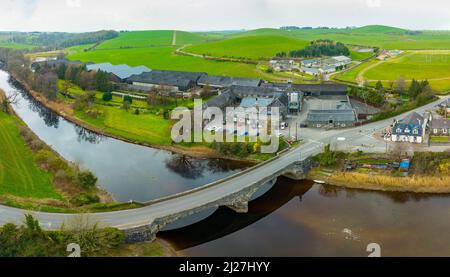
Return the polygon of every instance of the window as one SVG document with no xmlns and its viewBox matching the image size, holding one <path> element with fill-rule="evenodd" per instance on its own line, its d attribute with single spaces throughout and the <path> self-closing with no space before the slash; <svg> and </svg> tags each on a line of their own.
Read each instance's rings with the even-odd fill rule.
<svg viewBox="0 0 450 277">
<path fill-rule="evenodd" d="M 438 129 L 435 129 L 433 130 L 434 134 L 438 134 Z"/>
<path fill-rule="evenodd" d="M 447 132 L 448 130 L 444 128 L 443 131 L 444 135 L 445 134 L 449 133 Z"/>
<path fill-rule="evenodd" d="M 417 135 L 418 133 L 419 135 L 419 130 L 418 129 L 414 129 L 413 132 L 413 134 Z"/>
<path fill-rule="evenodd" d="M 397 128 L 396 132 L 399 133 L 403 132 L 402 131 L 401 128 Z"/>
</svg>

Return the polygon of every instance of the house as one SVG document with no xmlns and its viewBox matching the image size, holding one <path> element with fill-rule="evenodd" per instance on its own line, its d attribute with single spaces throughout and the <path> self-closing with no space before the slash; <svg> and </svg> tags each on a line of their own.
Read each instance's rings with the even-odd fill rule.
<svg viewBox="0 0 450 277">
<path fill-rule="evenodd" d="M 312 59 L 308 59 L 310 60 L 304 60 L 301 62 L 301 66 L 304 67 L 319 67 L 321 63 L 320 64 L 320 60 Z"/>
<path fill-rule="evenodd" d="M 336 72 L 336 67 L 332 66 L 324 66 L 320 68 L 319 67 L 319 71 L 322 73 L 328 74 Z"/>
<path fill-rule="evenodd" d="M 290 71 L 294 69 L 297 65 L 294 60 L 271 60 L 269 63 L 269 67 L 276 71 Z"/>
<path fill-rule="evenodd" d="M 158 88 L 165 87 L 169 90 L 173 92 L 183 91 L 187 91 L 193 88 L 197 85 L 198 80 L 207 73 L 197 72 L 171 71 L 161 70 L 153 70 L 150 72 L 145 72 L 138 75 L 132 75 L 131 77 L 127 78 L 127 82 L 136 87 L 151 89 L 152 88 Z"/>
<path fill-rule="evenodd" d="M 130 77 L 133 75 L 137 75 L 141 74 L 145 72 L 151 72 L 152 70 L 144 66 L 132 67 L 129 66 L 125 64 L 117 65 L 113 65 L 110 63 L 101 63 L 99 64 L 91 64 L 86 67 L 88 71 L 101 71 L 106 72 L 112 74 L 116 76 L 121 80 L 125 80 L 125 79 Z"/>
<path fill-rule="evenodd" d="M 436 136 L 450 136 L 450 119 L 438 118 L 440 119 L 432 119 L 430 125 L 431 135 Z"/>
<path fill-rule="evenodd" d="M 228 88 L 232 86 L 240 86 L 255 87 L 259 87 L 263 81 L 260 79 L 245 78 L 235 77 L 217 76 L 209 75 L 202 75 L 199 79 L 197 83 L 198 85 L 203 87 L 207 85 L 212 86 L 210 87 L 220 89 L 224 88 Z"/>
<path fill-rule="evenodd" d="M 419 143 L 423 143 L 426 127 L 427 121 L 424 116 L 420 115 L 415 112 L 413 112 L 403 119 L 395 123 L 393 127 L 392 132 L 391 140 L 394 142 L 402 142 Z"/>
<path fill-rule="evenodd" d="M 310 75 L 315 76 L 322 74 L 321 73 L 321 72 L 318 68 L 302 67 L 300 68 L 300 72 Z"/>
</svg>

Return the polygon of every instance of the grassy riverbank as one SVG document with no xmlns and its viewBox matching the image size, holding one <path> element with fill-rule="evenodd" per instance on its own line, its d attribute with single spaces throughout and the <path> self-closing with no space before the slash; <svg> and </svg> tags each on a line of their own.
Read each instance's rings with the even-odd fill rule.
<svg viewBox="0 0 450 277">
<path fill-rule="evenodd" d="M 131 204 L 113 203 L 113 199 L 105 192 L 96 187 L 96 177 L 88 171 L 80 170 L 78 165 L 67 162 L 42 141 L 14 114 L 10 107 L 7 112 L 0 110 L 0 204 L 30 210 L 67 213 L 112 211 L 139 207 L 139 205 Z M 0 90 L 0 100 L 4 98 L 4 93 Z"/>
<path fill-rule="evenodd" d="M 394 150 L 391 155 L 354 153 L 350 154 L 334 152 L 324 159 L 323 154 L 316 157 L 316 160 L 320 165 L 309 172 L 308 178 L 312 180 L 322 180 L 331 185 L 357 189 L 404 192 L 425 193 L 450 193 L 450 152 L 430 153 L 415 153 L 409 171 L 401 171 L 395 168 L 389 168 L 383 169 L 384 165 L 393 164 L 402 158 L 396 155 Z M 351 164 L 353 168 L 349 169 L 348 164 Z M 325 159 L 328 163 L 324 163 Z"/>
</svg>

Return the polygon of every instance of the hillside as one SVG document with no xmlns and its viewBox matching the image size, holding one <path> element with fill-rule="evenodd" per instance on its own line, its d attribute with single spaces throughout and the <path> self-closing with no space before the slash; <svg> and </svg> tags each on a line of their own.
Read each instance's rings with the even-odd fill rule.
<svg viewBox="0 0 450 277">
<path fill-rule="evenodd" d="M 280 51 L 288 52 L 292 50 L 302 49 L 310 43 L 310 42 L 285 36 L 275 35 L 251 35 L 240 37 L 227 39 L 193 46 L 186 48 L 186 51 L 204 55 L 222 57 L 244 58 L 253 59 L 269 58 L 274 56 Z"/>
<path fill-rule="evenodd" d="M 168 46 L 172 45 L 174 31 L 168 30 L 156 30 L 154 31 L 139 31 L 121 32 L 117 38 L 106 41 L 99 45 L 96 49 L 109 49 L 132 48 L 152 47 L 159 46 Z M 176 45 L 195 44 L 205 42 L 210 38 L 204 34 L 199 34 L 180 31 L 176 31 Z"/>
<path fill-rule="evenodd" d="M 353 29 L 349 32 L 354 33 L 359 33 L 374 34 L 378 33 L 391 34 L 404 34 L 408 31 L 407 30 L 395 27 L 380 25 L 367 25 L 369 26 L 358 27 L 360 28 Z"/>
</svg>

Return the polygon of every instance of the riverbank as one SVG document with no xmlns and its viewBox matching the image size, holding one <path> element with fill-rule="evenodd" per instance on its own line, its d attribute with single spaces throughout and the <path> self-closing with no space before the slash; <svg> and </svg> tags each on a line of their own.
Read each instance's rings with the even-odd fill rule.
<svg viewBox="0 0 450 277">
<path fill-rule="evenodd" d="M 261 155 L 256 155 L 254 159 L 250 157 L 248 158 L 243 158 L 235 156 L 226 155 L 204 145 L 193 146 L 153 144 L 140 140 L 130 138 L 95 126 L 79 118 L 76 114 L 71 104 L 58 101 L 52 101 L 34 90 L 27 84 L 19 79 L 15 74 L 10 72 L 11 78 L 15 83 L 23 88 L 32 98 L 45 107 L 62 117 L 66 120 L 101 136 L 112 138 L 125 142 L 152 148 L 171 152 L 175 154 L 178 154 L 200 159 L 219 159 L 232 161 L 247 162 L 250 164 L 255 164 L 261 162 Z"/>
<path fill-rule="evenodd" d="M 360 189 L 373 191 L 394 192 L 409 192 L 416 193 L 439 194 L 450 194 L 450 176 L 442 176 L 440 177 L 431 175 L 427 176 L 396 177 L 381 175 L 375 175 L 368 173 L 346 172 L 324 171 L 317 168 L 311 171 L 308 175 L 308 179 L 313 180 L 321 180 L 332 186 L 343 187 L 353 189 Z"/>
<path fill-rule="evenodd" d="M 0 204 L 23 209 L 48 212 L 71 213 L 111 211 L 141 207 L 134 203 L 117 203 L 110 193 L 95 185 L 96 177 L 89 172 L 81 170 L 79 166 L 66 160 L 38 137 L 20 118 L 8 104 L 8 114 L 0 109 L 0 148 L 2 155 L 0 159 Z M 5 93 L 0 89 L 0 100 L 4 99 Z"/>
<path fill-rule="evenodd" d="M 331 185 L 355 189 L 360 189 L 376 191 L 397 192 L 406 192 L 436 194 L 450 194 L 450 153 L 444 152 L 417 152 L 414 156 L 408 158 L 408 167 L 400 169 L 399 165 L 403 157 L 396 156 L 394 152 L 390 155 L 380 154 L 352 153 L 348 154 L 340 152 L 325 152 L 325 154 L 318 155 L 316 159 L 320 165 L 312 169 L 308 175 L 308 179 L 313 180 L 319 180 Z M 325 159 L 330 164 L 324 165 Z"/>
</svg>

